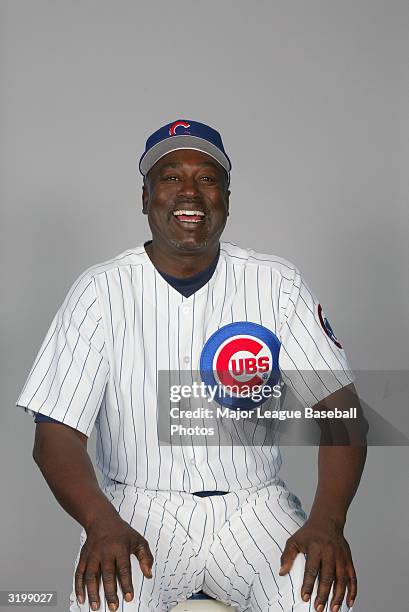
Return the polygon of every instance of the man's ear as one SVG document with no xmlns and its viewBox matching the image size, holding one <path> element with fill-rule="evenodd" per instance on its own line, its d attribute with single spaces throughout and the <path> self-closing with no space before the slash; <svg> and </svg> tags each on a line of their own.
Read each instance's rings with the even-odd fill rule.
<svg viewBox="0 0 409 612">
<path fill-rule="evenodd" d="M 229 216 L 229 209 L 230 193 L 231 193 L 230 190 L 227 190 L 226 200 L 227 208 L 227 216 Z"/>
<path fill-rule="evenodd" d="M 144 182 L 142 189 L 142 210 L 143 214 L 147 214 L 148 210 L 148 198 L 149 200 L 148 190 L 146 185 Z"/>
</svg>

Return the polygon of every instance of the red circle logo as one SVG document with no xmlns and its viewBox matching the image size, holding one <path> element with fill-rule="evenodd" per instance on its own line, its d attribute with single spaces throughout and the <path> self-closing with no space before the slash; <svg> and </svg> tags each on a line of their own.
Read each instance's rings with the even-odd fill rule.
<svg viewBox="0 0 409 612">
<path fill-rule="evenodd" d="M 244 389 L 250 389 L 255 386 L 261 386 L 265 384 L 269 377 L 273 366 L 273 361 L 271 352 L 267 344 L 257 338 L 250 336 L 244 336 L 240 335 L 229 339 L 222 343 L 214 355 L 213 366 L 216 378 L 221 385 L 238 389 L 236 395 L 240 395 L 240 391 Z"/>
</svg>

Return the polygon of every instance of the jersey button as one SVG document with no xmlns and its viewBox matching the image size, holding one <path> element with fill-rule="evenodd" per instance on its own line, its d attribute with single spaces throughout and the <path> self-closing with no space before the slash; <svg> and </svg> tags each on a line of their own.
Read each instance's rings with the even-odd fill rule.
<svg viewBox="0 0 409 612">
<path fill-rule="evenodd" d="M 182 313 L 185 314 L 189 313 L 190 309 L 189 306 L 183 306 L 182 309 Z"/>
<path fill-rule="evenodd" d="M 189 356 L 185 356 L 183 360 L 185 364 L 186 362 L 186 364 L 190 363 L 190 358 Z"/>
<path fill-rule="evenodd" d="M 195 465 L 196 461 L 195 463 L 195 458 L 194 460 L 193 458 L 189 460 L 189 462 L 192 466 Z"/>
</svg>

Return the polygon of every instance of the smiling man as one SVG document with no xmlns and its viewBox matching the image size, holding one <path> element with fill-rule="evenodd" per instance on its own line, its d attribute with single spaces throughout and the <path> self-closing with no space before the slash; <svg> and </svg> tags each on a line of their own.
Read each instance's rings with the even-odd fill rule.
<svg viewBox="0 0 409 612">
<path fill-rule="evenodd" d="M 152 235 L 150 240 L 84 272 L 75 282 L 53 321 L 17 403 L 34 416 L 37 424 L 33 455 L 60 505 L 83 526 L 75 568 L 70 608 L 71 612 L 100 609 L 139 611 L 167 610 L 201 590 L 239 611 L 258 610 L 262 612 L 345 611 L 351 607 L 358 591 L 350 548 L 343 534 L 348 509 L 359 483 L 366 457 L 366 445 L 320 445 L 318 461 L 318 487 L 309 517 L 278 475 L 282 459 L 277 443 L 254 444 L 258 424 L 245 419 L 218 419 L 217 432 L 228 433 L 230 443 L 217 444 L 208 439 L 164 443 L 159 430 L 171 413 L 169 400 L 159 399 L 159 372 L 192 376 L 199 373 L 203 383 L 221 390 L 213 395 L 215 405 L 234 415 L 249 408 L 249 397 L 242 393 L 244 386 L 263 388 L 276 381 L 276 373 L 305 406 L 332 408 L 356 405 L 353 377 L 343 350 L 319 304 L 297 268 L 287 260 L 220 241 L 229 213 L 231 164 L 217 130 L 192 120 L 179 120 L 162 127 L 149 137 L 139 165 L 144 179 L 142 199 Z M 87 451 L 87 440 L 95 425 L 97 433 L 97 464 L 103 476 L 100 487 Z M 256 405 L 269 408 L 273 399 L 263 397 Z M 224 393 L 233 382 L 236 392 Z"/>
</svg>

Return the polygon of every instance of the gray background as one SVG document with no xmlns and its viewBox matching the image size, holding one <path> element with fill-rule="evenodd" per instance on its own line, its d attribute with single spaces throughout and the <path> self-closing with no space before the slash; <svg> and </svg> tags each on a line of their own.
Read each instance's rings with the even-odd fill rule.
<svg viewBox="0 0 409 612">
<path fill-rule="evenodd" d="M 409 369 L 408 184 L 408 75 L 409 5 L 406 1 L 242 1 L 172 2 L 3 0 L 0 4 L 1 150 L 1 318 L 2 396 L 0 461 L 2 467 L 0 589 L 58 589 L 61 610 L 66 610 L 80 527 L 58 506 L 31 457 L 34 428 L 31 418 L 13 406 L 52 318 L 75 278 L 86 268 L 150 237 L 140 209 L 141 180 L 136 166 L 148 134 L 175 118 L 192 118 L 218 127 L 233 162 L 231 212 L 224 239 L 264 252 L 282 255 L 297 264 L 324 306 L 356 369 Z M 347 530 L 358 572 L 360 592 L 355 612 L 402 610 L 407 599 L 408 559 L 408 448 L 371 448 L 360 490 L 351 507 Z M 316 449 L 286 448 L 282 474 L 309 510 L 316 479 Z"/>
</svg>

